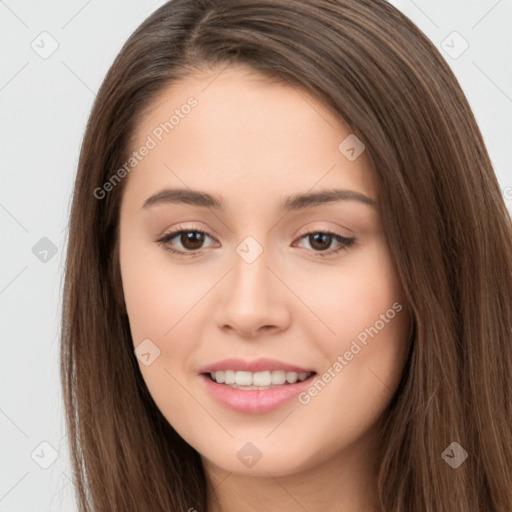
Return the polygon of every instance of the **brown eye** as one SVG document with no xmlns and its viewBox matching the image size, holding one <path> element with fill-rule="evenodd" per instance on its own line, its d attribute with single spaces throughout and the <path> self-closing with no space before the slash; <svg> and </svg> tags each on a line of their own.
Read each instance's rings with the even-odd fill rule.
<svg viewBox="0 0 512 512">
<path fill-rule="evenodd" d="M 355 243 L 355 238 L 347 238 L 332 232 L 326 231 L 314 231 L 306 234 L 299 238 L 307 240 L 312 250 L 319 256 L 326 256 L 337 253 L 341 251 L 346 250 Z M 339 247 L 335 249 L 329 249 L 335 241 L 338 243 Z"/>
<path fill-rule="evenodd" d="M 195 250 L 200 249 L 204 241 L 204 233 L 196 231 L 189 231 L 187 232 L 182 232 L 179 236 L 179 240 L 184 248 L 188 250 Z"/>
<path fill-rule="evenodd" d="M 160 238 L 157 242 L 163 246 L 166 251 L 182 256 L 197 256 L 201 254 L 206 237 L 213 239 L 209 234 L 204 231 L 197 229 L 178 229 Z M 178 248 L 174 247 L 178 243 Z"/>
<path fill-rule="evenodd" d="M 325 233 L 315 233 L 308 235 L 310 244 L 313 249 L 321 251 L 328 249 L 331 245 L 333 239 L 333 235 Z"/>
</svg>

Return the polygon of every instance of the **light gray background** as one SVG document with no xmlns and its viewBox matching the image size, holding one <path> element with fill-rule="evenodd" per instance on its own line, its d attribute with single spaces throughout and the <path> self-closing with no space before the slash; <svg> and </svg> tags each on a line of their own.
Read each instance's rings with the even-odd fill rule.
<svg viewBox="0 0 512 512">
<path fill-rule="evenodd" d="M 58 361 L 60 302 L 70 196 L 83 132 L 97 90 L 115 56 L 132 31 L 164 1 L 78 0 L 37 3 L 19 0 L 0 1 L 1 46 L 0 89 L 1 120 L 0 125 L 0 214 L 2 245 L 0 268 L 1 345 L 0 362 L 0 512 L 76 511 L 68 457 L 66 431 L 62 414 Z M 485 140 L 508 207 L 512 211 L 512 161 L 509 150 L 512 129 L 512 0 L 415 0 L 394 0 L 393 4 L 415 22 L 437 46 L 457 76 L 472 106 Z M 59 46 L 52 55 L 42 59 L 40 54 L 51 49 L 57 42 Z M 56 254 L 43 252 L 51 245 L 45 237 L 55 245 Z M 459 57 L 465 40 L 470 46 Z"/>
</svg>

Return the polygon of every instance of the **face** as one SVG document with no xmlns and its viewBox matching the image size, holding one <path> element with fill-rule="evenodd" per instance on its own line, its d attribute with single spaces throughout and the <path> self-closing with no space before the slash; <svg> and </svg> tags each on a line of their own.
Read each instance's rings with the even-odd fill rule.
<svg viewBox="0 0 512 512">
<path fill-rule="evenodd" d="M 408 348 L 409 314 L 382 226 L 376 184 L 366 155 L 343 122 L 314 97 L 296 88 L 271 82 L 243 68 L 228 68 L 218 75 L 218 71 L 190 77 L 172 85 L 157 98 L 136 129 L 131 150 L 139 153 L 126 179 L 120 215 L 120 258 L 122 282 L 133 342 L 144 381 L 161 412 L 178 433 L 199 452 L 208 465 L 237 473 L 287 475 L 361 451 L 399 384 Z"/>
</svg>

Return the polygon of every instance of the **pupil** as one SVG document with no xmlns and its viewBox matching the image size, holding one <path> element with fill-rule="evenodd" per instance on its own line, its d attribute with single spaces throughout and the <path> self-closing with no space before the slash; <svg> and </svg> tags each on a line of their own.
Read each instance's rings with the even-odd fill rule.
<svg viewBox="0 0 512 512">
<path fill-rule="evenodd" d="M 200 248 L 203 242 L 204 238 L 204 233 L 195 232 L 187 232 L 182 234 L 181 238 L 181 242 L 185 248 L 192 250 Z"/>
<path fill-rule="evenodd" d="M 313 237 L 313 241 L 312 243 L 310 238 L 310 240 L 311 246 L 320 250 L 322 249 L 326 249 L 330 246 L 332 235 L 324 233 L 317 233 L 313 235 L 309 235 Z M 315 246 L 317 243 L 319 237 L 320 241 L 320 245 L 316 247 Z"/>
</svg>

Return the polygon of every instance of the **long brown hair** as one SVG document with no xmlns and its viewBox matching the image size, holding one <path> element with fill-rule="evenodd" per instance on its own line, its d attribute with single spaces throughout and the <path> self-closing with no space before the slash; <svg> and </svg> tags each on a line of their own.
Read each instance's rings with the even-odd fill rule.
<svg viewBox="0 0 512 512">
<path fill-rule="evenodd" d="M 482 137 L 466 98 L 451 70 L 428 38 L 407 18 L 384 0 L 175 0 L 165 4 L 144 21 L 122 48 L 99 90 L 88 124 L 81 150 L 71 212 L 63 302 L 61 353 L 61 375 L 79 511 L 172 511 L 207 508 L 209 490 L 199 454 L 176 433 L 157 408 L 144 383 L 134 354 L 119 272 L 118 234 L 119 208 L 126 177 L 100 200 L 93 192 L 107 182 L 126 161 L 135 125 L 157 94 L 174 82 L 206 66 L 247 65 L 268 77 L 311 92 L 333 110 L 365 144 L 377 181 L 384 225 L 399 276 L 414 314 L 414 328 L 410 354 L 399 387 L 382 420 L 382 448 L 379 458 L 378 498 L 384 512 L 465 512 L 472 511 L 498 512 L 512 511 L 512 225 Z M 468 459 L 454 470 L 441 455 L 454 440 L 468 452 Z"/>
</svg>

